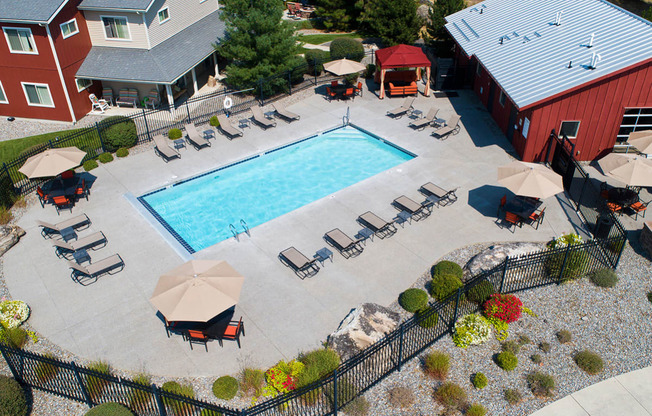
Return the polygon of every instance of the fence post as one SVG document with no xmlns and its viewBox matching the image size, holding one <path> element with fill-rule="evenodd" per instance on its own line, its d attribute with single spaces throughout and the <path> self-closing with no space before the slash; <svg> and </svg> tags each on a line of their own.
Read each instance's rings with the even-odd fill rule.
<svg viewBox="0 0 652 416">
<path fill-rule="evenodd" d="M 7 346 L 0 343 L 0 352 L 9 367 L 14 378 L 14 379 L 18 381 L 22 381 L 22 378 L 12 364 L 12 361 L 8 359 L 5 349 L 7 348 Z"/>
<path fill-rule="evenodd" d="M 581 191 L 580 190 L 580 194 L 578 197 L 576 204 L 576 211 L 579 211 L 581 204 L 582 198 L 584 194 L 584 192 L 588 182 L 589 182 L 589 177 L 587 176 L 585 176 Z M 570 193 L 570 188 L 569 190 L 569 195 Z"/>
<path fill-rule="evenodd" d="M 399 342 L 400 340 L 399 347 L 399 353 L 397 371 L 401 371 L 402 364 L 403 358 L 403 352 L 404 332 L 404 323 L 401 323 L 399 327 Z"/>
<path fill-rule="evenodd" d="M 186 110 L 187 110 L 188 121 L 189 125 L 191 123 L 191 119 L 189 110 L 188 101 L 190 99 L 187 99 L 185 103 Z"/>
<path fill-rule="evenodd" d="M 260 96 L 261 106 L 264 106 L 264 101 L 263 84 L 263 78 L 259 79 Z"/>
<path fill-rule="evenodd" d="M 505 261 L 503 263 L 503 273 L 502 273 L 500 285 L 498 293 L 503 293 L 504 283 L 506 275 L 508 268 L 509 257 L 506 257 Z"/>
<path fill-rule="evenodd" d="M 457 320 L 461 294 L 462 288 L 458 288 L 457 293 L 456 291 L 455 308 L 453 318 L 453 319 L 450 325 L 450 329 L 451 333 L 453 332 L 454 326 Z"/>
<path fill-rule="evenodd" d="M 101 130 L 97 121 L 95 124 L 100 142 L 101 143 L 102 151 L 105 151 L 105 147 L 103 142 Z"/>
<path fill-rule="evenodd" d="M 146 114 L 145 110 L 143 107 L 142 111 L 144 122 L 146 129 L 147 136 L 149 140 L 152 140 L 150 132 L 148 126 Z"/>
<path fill-rule="evenodd" d="M 160 416 L 166 416 L 167 414 L 166 410 L 161 397 L 160 394 L 160 389 L 154 384 L 152 384 L 151 387 L 152 392 L 154 395 L 155 399 L 159 412 Z"/>
<path fill-rule="evenodd" d="M 75 377 L 77 380 L 80 386 L 80 388 L 83 394 L 85 399 L 88 406 L 92 408 L 93 407 L 93 403 L 89 393 L 88 392 L 79 373 L 77 365 L 73 362 L 70 362 L 71 366 L 73 370 Z"/>
<path fill-rule="evenodd" d="M 291 82 L 292 74 L 292 70 L 289 70 L 288 73 L 288 81 L 289 95 L 292 95 L 292 89 Z"/>
<path fill-rule="evenodd" d="M 558 284 L 562 282 L 563 279 L 562 279 L 565 269 L 569 253 L 571 249 L 572 245 L 568 243 L 566 250 L 564 254 L 564 258 L 560 269 L 560 273 L 558 277 Z"/>
<path fill-rule="evenodd" d="M 315 58 L 313 58 L 313 65 L 314 81 L 314 85 L 317 85 L 317 78 L 318 78 L 317 74 L 318 72 L 316 66 L 317 68 L 317 59 Z"/>
</svg>

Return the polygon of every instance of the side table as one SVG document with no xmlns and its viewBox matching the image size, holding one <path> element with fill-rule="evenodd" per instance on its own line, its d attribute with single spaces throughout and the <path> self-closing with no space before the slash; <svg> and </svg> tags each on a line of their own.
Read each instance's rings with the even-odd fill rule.
<svg viewBox="0 0 652 416">
<path fill-rule="evenodd" d="M 186 142 L 184 138 L 180 138 L 180 139 L 173 140 L 173 145 L 175 149 L 186 148 Z"/>
<path fill-rule="evenodd" d="M 409 212 L 405 211 L 400 211 L 395 218 L 395 222 L 402 226 L 403 227 L 406 222 L 410 224 L 412 216 Z"/>
<path fill-rule="evenodd" d="M 72 227 L 67 227 L 60 230 L 60 233 L 64 241 L 68 241 L 72 239 L 76 239 L 77 237 L 76 233 Z"/>
<path fill-rule="evenodd" d="M 83 249 L 79 249 L 81 250 L 78 250 L 73 253 L 73 257 L 78 264 L 80 264 L 86 261 L 90 262 L 91 260 L 90 256 L 87 251 L 87 250 Z"/>
<path fill-rule="evenodd" d="M 373 242 L 374 232 L 370 229 L 366 227 L 362 229 L 355 235 L 355 238 L 361 239 L 361 240 L 366 246 L 366 240 L 370 238 Z"/>
<path fill-rule="evenodd" d="M 318 260 L 322 266 L 327 259 L 330 259 L 331 263 L 333 260 L 333 253 L 327 248 L 322 248 L 318 250 L 317 250 L 316 254 L 312 257 Z"/>
<path fill-rule="evenodd" d="M 204 138 L 208 140 L 210 139 L 214 139 L 215 138 L 215 134 L 214 130 L 210 129 L 208 129 L 203 131 Z"/>
</svg>

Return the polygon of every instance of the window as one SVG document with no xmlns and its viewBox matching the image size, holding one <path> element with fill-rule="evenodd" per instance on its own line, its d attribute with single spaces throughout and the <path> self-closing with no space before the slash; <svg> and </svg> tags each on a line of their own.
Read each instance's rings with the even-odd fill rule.
<svg viewBox="0 0 652 416">
<path fill-rule="evenodd" d="M 50 93 L 49 86 L 46 84 L 39 84 L 21 83 L 23 87 L 28 104 L 32 106 L 49 107 L 55 107 Z"/>
<path fill-rule="evenodd" d="M 3 28 L 4 33 L 11 52 L 13 53 L 34 54 L 38 54 L 38 53 L 31 30 L 28 28 Z"/>
<path fill-rule="evenodd" d="M 80 79 L 76 79 L 77 88 L 79 92 L 80 92 L 84 90 L 92 85 L 93 81 L 89 79 L 85 79 L 81 78 Z"/>
<path fill-rule="evenodd" d="M 167 7 L 165 7 L 158 12 L 158 17 L 160 25 L 161 24 L 169 20 L 170 19 L 169 12 L 169 8 Z"/>
<path fill-rule="evenodd" d="M 77 25 L 76 19 L 73 19 L 69 21 L 61 24 L 60 26 L 62 34 L 64 39 L 79 33 L 79 31 Z"/>
<path fill-rule="evenodd" d="M 0 103 L 4 104 L 8 104 L 8 101 L 6 97 L 2 83 L 0 81 Z"/>
<path fill-rule="evenodd" d="M 130 35 L 127 23 L 127 17 L 101 17 L 104 26 L 106 39 L 119 40 L 131 40 Z"/>
<path fill-rule="evenodd" d="M 506 95 L 501 89 L 499 97 L 499 101 L 500 105 L 504 107 L 506 102 Z"/>
<path fill-rule="evenodd" d="M 634 131 L 651 130 L 652 128 L 652 108 L 626 108 L 623 117 L 617 136 L 617 142 L 626 142 L 630 133 Z"/>
<path fill-rule="evenodd" d="M 476 69 L 476 73 L 478 76 L 482 75 L 482 67 L 480 63 L 478 61 L 477 63 Z"/>
<path fill-rule="evenodd" d="M 561 123 L 559 136 L 564 136 L 564 135 L 568 138 L 573 138 L 577 137 L 577 133 L 580 125 L 580 121 L 562 121 Z"/>
</svg>

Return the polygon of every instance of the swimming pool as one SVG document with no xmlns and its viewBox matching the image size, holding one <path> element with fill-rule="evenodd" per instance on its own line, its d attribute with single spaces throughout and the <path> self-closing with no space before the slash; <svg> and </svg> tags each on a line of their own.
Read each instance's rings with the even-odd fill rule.
<svg viewBox="0 0 652 416">
<path fill-rule="evenodd" d="M 175 238 L 191 253 L 215 244 L 233 236 L 228 225 L 232 224 L 241 232 L 241 218 L 251 228 L 266 222 L 411 159 L 416 156 L 392 144 L 349 125 L 329 131 L 210 172 L 144 195 L 137 198 Z"/>
</svg>

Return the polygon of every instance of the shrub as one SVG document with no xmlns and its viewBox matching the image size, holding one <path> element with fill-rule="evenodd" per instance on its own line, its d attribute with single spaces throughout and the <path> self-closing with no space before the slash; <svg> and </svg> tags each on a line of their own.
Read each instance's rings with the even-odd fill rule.
<svg viewBox="0 0 652 416">
<path fill-rule="evenodd" d="M 0 321 L 5 328 L 14 328 L 19 326 L 28 319 L 30 312 L 30 308 L 25 302 L 18 300 L 2 300 L 0 303 Z"/>
<path fill-rule="evenodd" d="M 491 334 L 491 325 L 485 318 L 478 314 L 469 314 L 459 319 L 455 325 L 455 331 L 453 337 L 453 341 L 457 347 L 465 348 L 471 345 L 478 345 L 486 342 Z"/>
<path fill-rule="evenodd" d="M 24 208 L 27 206 L 27 202 L 24 195 L 19 195 L 16 199 L 14 203 L 14 207 L 17 208 Z"/>
<path fill-rule="evenodd" d="M 119 158 L 123 158 L 128 156 L 129 154 L 129 150 L 126 148 L 122 147 L 116 151 L 116 156 Z"/>
<path fill-rule="evenodd" d="M 467 399 L 467 395 L 463 388 L 455 383 L 448 382 L 441 385 L 435 393 L 435 400 L 448 410 L 461 410 L 465 406 Z"/>
<path fill-rule="evenodd" d="M 533 343 L 532 342 L 531 340 L 527 335 L 521 334 L 520 336 L 519 334 L 518 342 L 521 346 L 529 344 Z"/>
<path fill-rule="evenodd" d="M 647 298 L 650 303 L 652 303 L 652 291 L 651 291 L 647 293 Z"/>
<path fill-rule="evenodd" d="M 88 172 L 98 167 L 98 162 L 92 159 L 91 159 L 84 162 L 83 165 L 84 170 Z"/>
<path fill-rule="evenodd" d="M 511 405 L 515 405 L 519 403 L 522 399 L 522 395 L 519 390 L 513 389 L 505 389 L 504 392 L 504 397 L 507 402 Z"/>
<path fill-rule="evenodd" d="M 488 378 L 481 372 L 477 372 L 479 373 L 474 374 L 472 378 L 472 383 L 476 389 L 481 389 L 485 388 L 488 384 Z"/>
<path fill-rule="evenodd" d="M 304 58 L 308 67 L 307 73 L 311 75 L 320 76 L 323 70 L 323 64 L 329 60 L 329 54 L 327 51 L 317 50 L 307 50 L 304 55 Z"/>
<path fill-rule="evenodd" d="M 599 287 L 607 288 L 611 288 L 615 286 L 618 281 L 618 278 L 615 271 L 609 268 L 605 268 L 594 271 L 590 276 L 590 279 L 592 283 Z"/>
<path fill-rule="evenodd" d="M 478 403 L 473 403 L 467 410 L 465 414 L 467 416 L 484 416 L 487 414 L 487 410 L 485 407 Z"/>
<path fill-rule="evenodd" d="M 570 332 L 567 330 L 561 330 L 556 333 L 557 340 L 558 338 L 559 343 L 564 344 L 569 342 L 572 340 L 572 336 Z"/>
<path fill-rule="evenodd" d="M 376 70 L 376 65 L 372 64 L 367 64 L 367 66 L 363 76 L 365 79 L 369 79 L 373 78 Z"/>
<path fill-rule="evenodd" d="M 551 397 L 554 395 L 553 391 L 555 388 L 555 380 L 551 375 L 539 372 L 535 372 L 525 376 L 529 387 L 535 396 L 542 397 Z"/>
<path fill-rule="evenodd" d="M 86 375 L 86 386 L 87 390 L 93 401 L 98 402 L 102 395 L 106 387 L 110 382 L 104 378 L 93 375 Z M 109 364 L 100 360 L 100 361 L 91 362 L 88 366 L 89 369 L 101 374 L 107 375 L 111 375 L 111 369 Z"/>
<path fill-rule="evenodd" d="M 106 152 L 99 155 L 98 160 L 102 163 L 109 163 L 114 160 L 113 155 L 110 153 Z"/>
<path fill-rule="evenodd" d="M 550 256 L 546 259 L 545 267 L 549 275 L 554 278 L 559 278 L 565 281 L 578 278 L 584 274 L 588 261 L 588 257 L 586 251 L 582 249 L 576 249 L 569 251 L 565 250 Z M 576 234 L 570 233 L 554 239 L 547 244 L 547 248 L 557 248 L 566 247 L 570 245 L 578 245 L 583 243 L 582 238 Z M 562 266 L 565 268 L 562 275 Z"/>
<path fill-rule="evenodd" d="M 452 274 L 460 280 L 462 279 L 463 275 L 463 271 L 461 267 L 457 264 L 451 261 L 443 260 L 432 266 L 431 271 L 431 276 L 434 278 L 440 275 L 448 274 Z"/>
<path fill-rule="evenodd" d="M 541 364 L 543 361 L 543 359 L 541 355 L 537 354 L 534 354 L 530 357 L 532 362 L 536 364 Z"/>
<path fill-rule="evenodd" d="M 410 288 L 400 294 L 398 301 L 401 307 L 407 311 L 413 313 L 418 311 L 422 309 L 426 306 L 428 299 L 428 295 L 424 290 L 415 288 Z"/>
<path fill-rule="evenodd" d="M 335 350 L 326 348 L 327 349 L 322 348 L 303 354 L 299 357 L 299 361 L 304 364 L 303 370 L 297 377 L 297 386 L 302 387 L 319 380 L 332 373 L 340 365 L 340 359 L 339 355 Z"/>
<path fill-rule="evenodd" d="M 507 323 L 515 322 L 520 318 L 523 306 L 523 304 L 517 296 L 509 294 L 501 294 L 495 293 L 483 304 L 484 314 L 489 318 L 495 318 Z"/>
<path fill-rule="evenodd" d="M 0 374 L 0 413 L 4 416 L 26 416 L 28 411 L 27 400 L 20 384 L 12 378 Z"/>
<path fill-rule="evenodd" d="M 548 353 L 551 351 L 551 345 L 547 342 L 541 342 L 539 345 L 539 349 L 543 352 L 547 354 Z"/>
<path fill-rule="evenodd" d="M 223 416 L 223 414 L 219 412 L 213 410 L 207 409 L 202 409 L 201 413 L 200 411 L 200 416 Z"/>
<path fill-rule="evenodd" d="M 450 367 L 450 356 L 447 354 L 440 351 L 435 351 L 426 355 L 424 361 L 425 372 L 432 377 L 438 380 L 442 381 L 446 379 L 448 375 Z"/>
<path fill-rule="evenodd" d="M 497 293 L 492 283 L 486 280 L 485 280 L 470 289 L 467 294 L 468 299 L 473 302 L 480 304 L 482 304 L 489 299 L 492 294 Z"/>
<path fill-rule="evenodd" d="M 220 123 L 217 116 L 215 115 L 213 116 L 211 116 L 209 120 L 209 124 L 213 127 L 217 127 L 221 124 Z"/>
<path fill-rule="evenodd" d="M 181 130 L 177 128 L 172 128 L 174 129 L 170 129 L 168 133 L 168 138 L 171 140 L 175 140 L 181 138 L 183 135 Z M 218 117 L 214 116 L 217 121 L 217 118 Z"/>
<path fill-rule="evenodd" d="M 459 278 L 452 274 L 439 274 L 431 280 L 430 289 L 430 295 L 439 301 L 442 301 L 449 296 L 455 293 L 459 288 L 463 287 L 463 284 Z"/>
<path fill-rule="evenodd" d="M 171 393 L 191 398 L 194 398 L 195 395 L 193 387 L 190 385 L 182 385 L 175 381 L 169 381 L 164 383 L 161 387 L 165 392 Z M 187 412 L 187 408 L 186 404 L 182 401 L 175 399 L 163 396 L 163 403 L 171 409 L 174 415 L 182 415 Z"/>
<path fill-rule="evenodd" d="M 417 321 L 418 325 L 423 328 L 432 328 L 436 326 L 438 322 L 439 318 L 438 312 L 432 312 L 432 310 L 428 308 L 424 308 L 416 313 Z"/>
<path fill-rule="evenodd" d="M 212 389 L 213 393 L 217 398 L 225 400 L 231 400 L 236 394 L 238 390 L 239 386 L 238 381 L 234 378 L 230 376 L 224 376 L 215 380 L 213 384 Z"/>
<path fill-rule="evenodd" d="M 111 402 L 107 402 L 94 407 L 87 412 L 84 416 L 133 416 L 134 414 L 131 410 L 119 403 Z"/>
<path fill-rule="evenodd" d="M 502 343 L 501 346 L 502 351 L 507 351 L 513 353 L 515 356 L 520 350 L 521 346 L 518 342 L 514 340 L 510 340 Z"/>
<path fill-rule="evenodd" d="M 303 372 L 304 366 L 301 362 L 293 360 L 287 363 L 285 361 L 281 360 L 273 367 L 268 370 L 265 374 L 267 385 L 263 390 L 263 395 L 274 397 L 279 394 L 287 393 L 296 389 L 297 385 L 296 384 L 297 377 Z"/>
<path fill-rule="evenodd" d="M 138 138 L 137 133 L 136 126 L 133 120 L 123 116 L 117 116 L 105 119 L 103 123 L 100 124 L 103 126 L 112 123 L 109 127 L 104 127 L 101 132 L 103 145 L 106 151 L 113 152 L 122 147 L 130 148 L 136 144 Z"/>
<path fill-rule="evenodd" d="M 496 354 L 496 362 L 499 367 L 506 371 L 511 371 L 515 369 L 518 364 L 518 359 L 514 353 L 508 351 L 504 351 Z"/>
<path fill-rule="evenodd" d="M 262 388 L 265 381 L 265 375 L 262 370 L 258 369 L 245 368 L 242 373 L 241 380 L 241 390 L 248 394 L 253 393 L 257 398 L 262 392 Z"/>
<path fill-rule="evenodd" d="M 296 84 L 303 81 L 305 72 L 305 62 L 303 58 L 299 56 L 295 56 L 290 58 L 287 64 L 291 70 L 290 78 L 292 84 Z"/>
<path fill-rule="evenodd" d="M 4 326 L 0 328 L 0 339 L 9 345 L 14 348 L 21 349 L 24 347 L 28 340 L 28 334 L 26 330 L 21 327 L 9 327 L 5 328 Z"/>
<path fill-rule="evenodd" d="M 626 242 L 626 240 L 617 240 L 609 242 L 609 243 L 607 247 L 609 250 L 615 253 L 620 253 L 623 249 L 624 246 Z"/>
<path fill-rule="evenodd" d="M 131 381 L 145 388 L 143 390 L 137 389 L 132 389 L 129 396 L 129 407 L 140 414 L 145 413 L 149 410 L 149 406 L 151 398 L 150 385 L 152 384 L 150 375 L 142 373 L 135 376 Z"/>
<path fill-rule="evenodd" d="M 396 386 L 389 389 L 387 393 L 387 398 L 390 405 L 395 408 L 399 408 L 403 409 L 408 408 L 414 404 L 415 400 L 414 392 L 410 389 L 406 387 Z"/>
<path fill-rule="evenodd" d="M 330 56 L 332 60 L 336 60 L 344 58 L 359 62 L 365 57 L 364 48 L 361 42 L 351 38 L 337 38 L 332 41 L 330 45 Z"/>
<path fill-rule="evenodd" d="M 42 383 L 46 383 L 51 380 L 55 378 L 59 370 L 59 367 L 47 361 L 39 361 L 35 368 L 35 373 L 38 380 Z M 56 358 L 53 354 L 49 352 L 45 354 L 45 357 L 51 360 L 56 360 Z"/>
<path fill-rule="evenodd" d="M 347 403 L 352 400 L 356 397 L 359 390 L 356 386 L 346 380 L 343 378 L 338 380 L 337 385 L 337 404 L 338 408 L 342 407 Z M 333 387 L 331 383 L 325 390 L 326 396 L 332 407 L 335 403 L 335 397 Z"/>
<path fill-rule="evenodd" d="M 359 396 L 355 398 L 343 408 L 344 412 L 348 415 L 353 416 L 365 416 L 369 413 L 370 406 L 369 402 L 362 396 Z"/>
<path fill-rule="evenodd" d="M 602 371 L 604 367 L 604 363 L 601 357 L 597 354 L 588 350 L 584 350 L 576 353 L 573 358 L 575 362 L 581 369 L 587 373 L 592 375 L 597 374 Z"/>
</svg>

